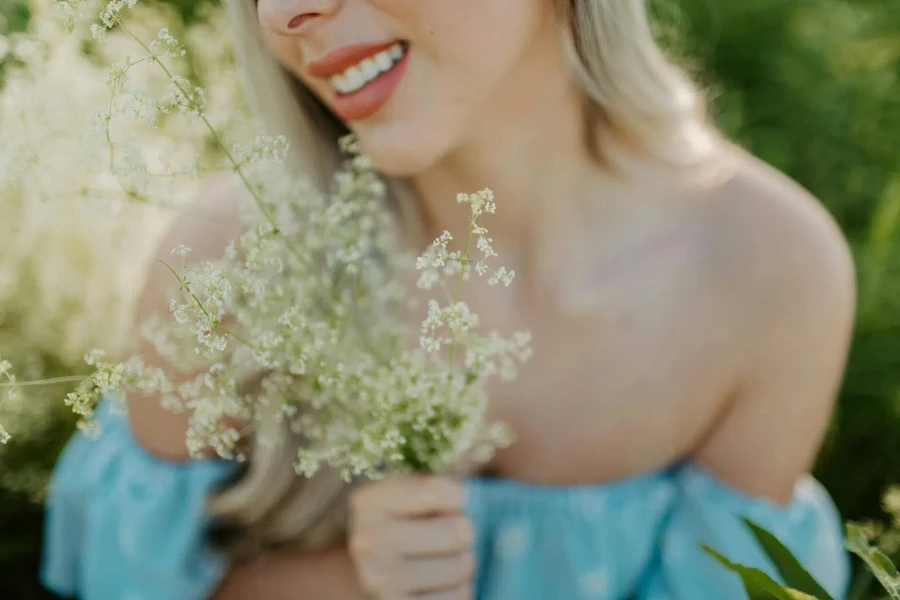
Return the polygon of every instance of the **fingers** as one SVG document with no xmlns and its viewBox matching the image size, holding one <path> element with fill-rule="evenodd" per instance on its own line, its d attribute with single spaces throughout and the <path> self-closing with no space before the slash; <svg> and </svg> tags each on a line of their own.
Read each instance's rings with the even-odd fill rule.
<svg viewBox="0 0 900 600">
<path fill-rule="evenodd" d="M 472 523 L 462 512 L 465 502 L 464 487 L 451 478 L 417 475 L 392 475 L 384 479 L 367 484 L 354 491 L 351 501 L 348 549 L 364 590 L 378 600 L 470 600 L 474 560 L 471 551 L 474 535 Z"/>
<path fill-rule="evenodd" d="M 420 521 L 413 521 L 409 520 L 398 523 L 387 537 L 394 540 L 396 550 L 399 554 L 409 557 L 436 556 L 458 553 L 468 551 L 471 547 L 474 536 L 473 528 L 470 520 L 462 515 L 456 516 L 441 517 Z"/>
<path fill-rule="evenodd" d="M 469 586 L 464 586 L 453 589 L 433 592 L 428 592 L 421 594 L 415 594 L 407 597 L 411 600 L 472 600 L 474 595 Z"/>
<path fill-rule="evenodd" d="M 432 516 L 437 514 L 459 512 L 464 508 L 465 500 L 464 489 L 460 483 L 450 478 L 429 476 L 407 475 L 396 475 L 384 480 L 371 483 L 363 486 L 356 491 L 353 498 L 353 509 L 359 515 L 364 515 L 381 513 L 398 517 Z"/>
<path fill-rule="evenodd" d="M 350 539 L 351 550 L 354 555 L 363 557 L 386 551 L 399 556 L 411 557 L 438 556 L 468 551 L 471 547 L 474 537 L 473 527 L 470 520 L 462 515 L 456 515 L 416 520 L 389 518 L 375 522 L 370 522 L 367 527 L 359 528 Z"/>
<path fill-rule="evenodd" d="M 448 598 L 466 597 L 462 593 L 468 591 L 475 566 L 474 557 L 469 553 L 440 557 L 433 557 L 402 560 L 396 563 L 368 563 L 361 569 L 360 578 L 365 589 L 377 593 L 379 597 Z"/>
<path fill-rule="evenodd" d="M 465 553 L 444 557 L 409 559 L 409 569 L 404 570 L 405 576 L 401 582 L 403 589 L 416 593 L 435 592 L 455 588 L 468 583 L 472 577 L 475 565 L 473 556 L 469 553 Z"/>
<path fill-rule="evenodd" d="M 419 520 L 407 520 L 391 518 L 371 523 L 366 527 L 357 529 L 348 539 L 350 553 L 359 560 L 370 560 L 379 556 L 387 555 L 410 558 L 419 558 L 431 556 L 442 556 L 467 552 L 471 549 L 474 536 L 473 526 L 468 518 L 462 515 L 438 517 Z"/>
</svg>

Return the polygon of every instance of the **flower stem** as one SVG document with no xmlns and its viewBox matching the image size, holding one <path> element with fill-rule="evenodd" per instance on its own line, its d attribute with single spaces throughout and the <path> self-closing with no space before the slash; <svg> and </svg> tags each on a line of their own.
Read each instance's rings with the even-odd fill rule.
<svg viewBox="0 0 900 600">
<path fill-rule="evenodd" d="M 261 214 L 276 234 L 283 238 L 285 246 L 298 261 L 309 267 L 313 266 L 287 238 L 280 234 L 280 230 L 274 218 L 269 212 L 254 186 L 250 183 L 240 165 L 230 152 L 216 129 L 202 112 L 198 110 L 197 115 L 232 166 L 232 171 L 236 173 L 253 199 Z M 186 98 L 190 97 L 189 93 L 176 81 L 172 73 L 159 58 L 157 58 L 143 41 L 122 25 L 123 31 L 145 50 L 153 62 L 159 66 L 179 92 Z M 327 316 L 333 316 L 333 311 L 325 301 L 318 299 L 319 308 Z"/>
<path fill-rule="evenodd" d="M 80 382 L 88 378 L 85 376 L 63 376 L 59 377 L 40 380 L 26 381 L 20 381 L 0 383 L 0 388 L 11 387 L 30 387 L 42 385 L 48 385 L 61 383 Z"/>
<path fill-rule="evenodd" d="M 458 281 L 457 287 L 453 301 L 453 309 L 455 311 L 460 299 L 463 283 L 468 261 L 468 253 L 475 228 L 477 224 L 475 218 L 470 220 L 470 227 L 469 231 L 461 259 L 460 275 Z M 451 330 L 451 335 L 450 346 L 448 354 L 448 361 L 452 366 L 455 353 L 456 345 L 456 336 L 455 331 Z"/>
</svg>

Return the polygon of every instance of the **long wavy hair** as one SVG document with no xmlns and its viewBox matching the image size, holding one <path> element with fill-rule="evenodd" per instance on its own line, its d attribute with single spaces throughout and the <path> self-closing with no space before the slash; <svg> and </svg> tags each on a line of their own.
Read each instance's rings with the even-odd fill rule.
<svg viewBox="0 0 900 600">
<path fill-rule="evenodd" d="M 559 33 L 567 58 L 584 94 L 588 131 L 600 132 L 591 146 L 598 160 L 617 170 L 625 170 L 638 158 L 650 158 L 687 173 L 716 173 L 721 153 L 720 136 L 707 117 L 706 100 L 685 72 L 666 56 L 654 39 L 645 0 L 553 0 Z M 335 473 L 327 470 L 308 480 L 296 475 L 293 467 L 299 442 L 287 429 L 274 423 L 268 426 L 285 442 L 273 447 L 255 444 L 248 465 L 238 477 L 210 499 L 211 512 L 238 526 L 230 546 L 236 556 L 250 556 L 265 548 L 286 545 L 302 549 L 316 549 L 340 542 L 346 528 L 346 499 L 350 489 Z M 255 117 L 266 131 L 286 135 L 291 145 L 291 168 L 325 187 L 341 162 L 337 140 L 349 131 L 312 93 L 276 62 L 264 45 L 253 0 L 226 0 L 225 6 L 236 43 L 235 49 L 246 93 Z M 389 181 L 388 189 L 402 216 L 415 220 L 416 204 L 403 181 Z"/>
</svg>

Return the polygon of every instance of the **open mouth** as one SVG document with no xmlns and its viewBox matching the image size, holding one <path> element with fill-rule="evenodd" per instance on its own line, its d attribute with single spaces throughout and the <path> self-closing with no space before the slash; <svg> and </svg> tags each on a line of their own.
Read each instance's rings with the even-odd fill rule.
<svg viewBox="0 0 900 600">
<path fill-rule="evenodd" d="M 339 96 L 347 96 L 359 92 L 394 69 L 404 59 L 409 49 L 409 43 L 401 40 L 384 50 L 357 63 L 339 74 L 328 78 L 328 83 Z"/>
</svg>

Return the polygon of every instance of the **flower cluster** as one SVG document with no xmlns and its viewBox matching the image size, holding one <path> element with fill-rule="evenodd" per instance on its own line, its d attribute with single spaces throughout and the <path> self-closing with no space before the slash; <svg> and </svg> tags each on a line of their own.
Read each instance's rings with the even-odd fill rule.
<svg viewBox="0 0 900 600">
<path fill-rule="evenodd" d="M 0 54 L 9 53 L 0 75 L 0 239 L 0 354 L 12 362 L 18 385 L 0 375 L 0 424 L 18 443 L 14 451 L 0 453 L 0 489 L 19 480 L 20 473 L 5 463 L 26 447 L 64 428 L 71 420 L 59 399 L 70 385 L 92 369 L 81 360 L 88 349 L 101 346 L 117 356 L 129 343 L 133 306 L 155 246 L 175 211 L 188 211 L 185 201 L 197 195 L 202 184 L 194 176 L 224 166 L 223 154 L 203 136 L 187 132 L 180 114 L 166 115 L 154 107 L 163 96 L 170 77 L 139 55 L 129 59 L 136 42 L 119 30 L 111 31 L 102 45 L 90 41 L 90 34 L 64 36 L 50 0 L 29 1 L 32 17 L 27 31 L 0 34 Z M 225 123 L 242 136 L 240 109 L 230 59 L 220 43 L 224 22 L 216 13 L 207 21 L 176 29 L 186 32 L 186 41 L 206 89 L 206 117 L 218 125 Z M 158 5 L 139 5 L 130 26 L 143 37 L 171 46 L 165 33 L 166 16 Z M 28 492 L 39 498 L 46 460 L 30 479 Z M 115 61 L 128 66 L 124 77 L 102 67 Z M 97 106 L 96 130 L 84 126 L 86 117 Z M 173 74 L 186 72 L 169 57 Z M 47 386 L 32 384 L 49 379 Z"/>
<path fill-rule="evenodd" d="M 84 357 L 93 370 L 65 400 L 89 431 L 94 431 L 93 412 L 101 397 L 120 398 L 123 392 L 156 396 L 170 409 L 191 411 L 187 445 L 195 455 L 213 448 L 221 457 L 245 460 L 243 440 L 267 419 L 285 422 L 307 441 L 297 458 L 297 471 L 310 477 L 325 465 L 341 470 L 345 477 L 376 476 L 386 470 L 441 470 L 463 457 L 483 459 L 511 437 L 503 426 L 485 422 L 486 384 L 492 376 L 511 378 L 530 351 L 525 333 L 508 337 L 482 331 L 477 317 L 463 300 L 463 288 L 472 275 L 510 286 L 514 273 L 489 264 L 496 257 L 482 220 L 497 209 L 489 190 L 457 198 L 471 212 L 465 247 L 451 250 L 452 235 L 444 233 L 416 262 L 401 245 L 397 222 L 386 200 L 387 187 L 350 137 L 340 142 L 348 157 L 327 191 L 287 173 L 282 165 L 289 149 L 284 137 L 257 136 L 247 143 L 220 148 L 228 169 L 237 174 L 258 209 L 246 215 L 246 231 L 218 261 L 192 264 L 189 247 L 179 246 L 172 253 L 179 261 L 165 262 L 178 286 L 178 297 L 171 299 L 171 321 L 148 321 L 143 332 L 161 356 L 171 359 L 171 371 L 149 366 L 137 355 L 124 362 L 109 362 L 101 351 Z M 112 26 L 131 37 L 144 54 L 110 66 L 104 74 L 111 101 L 88 121 L 108 150 L 107 175 L 129 198 L 150 202 L 165 190 L 147 191 L 157 175 L 168 176 L 166 161 L 149 158 L 138 127 L 157 127 L 164 116 L 185 117 L 221 145 L 226 137 L 215 130 L 202 87 L 176 74 L 167 61 L 182 56 L 182 45 L 163 28 L 149 45 L 128 31 L 121 19 L 133 0 L 112 0 L 93 27 L 94 38 L 108 43 Z M 400 283 L 414 266 L 418 267 L 421 290 L 443 290 L 444 304 L 431 300 L 417 347 L 409 309 L 413 293 Z M 164 75 L 166 85 L 160 91 L 131 81 L 136 68 L 147 66 Z M 124 134 L 120 123 L 129 118 L 136 124 L 131 136 Z M 75 14 L 78 2 L 62 3 L 67 15 Z"/>
<path fill-rule="evenodd" d="M 151 338 L 162 356 L 172 356 L 189 344 L 205 370 L 177 385 L 162 371 L 145 367 L 139 359 L 120 365 L 92 362 L 98 369 L 68 400 L 87 419 L 99 397 L 124 389 L 160 395 L 168 407 L 192 410 L 187 447 L 197 454 L 211 447 L 224 458 L 245 459 L 239 441 L 263 418 L 286 420 L 309 441 L 298 455 L 297 471 L 310 477 L 324 465 L 341 469 L 346 477 L 375 476 L 386 470 L 440 470 L 464 456 L 485 460 L 493 448 L 508 441 L 509 433 L 501 426 L 485 423 L 485 382 L 494 375 L 512 378 L 519 363 L 530 356 L 528 335 L 518 334 L 508 339 L 494 332 L 480 333 L 477 318 L 460 298 L 469 273 L 497 276 L 487 263 L 494 254 L 480 218 L 495 207 L 489 191 L 459 197 L 471 206 L 469 239 L 477 238 L 482 256 L 476 261 L 464 250 L 448 250 L 449 234 L 442 236 L 415 264 L 431 272 L 430 286 L 453 291 L 453 299 L 442 306 L 431 300 L 420 347 L 409 345 L 408 291 L 400 283 L 400 273 L 414 264 L 399 246 L 396 225 L 384 202 L 385 187 L 364 156 L 350 156 L 327 195 L 275 168 L 257 168 L 247 177 L 261 209 L 247 221 L 248 231 L 215 263 L 189 265 L 189 249 L 181 245 L 172 252 L 183 259 L 179 268 L 168 264 L 183 296 L 170 304 L 174 323 L 153 325 Z M 265 149 L 257 139 L 242 157 L 259 167 L 262 161 L 283 156 L 277 138 Z"/>
</svg>

